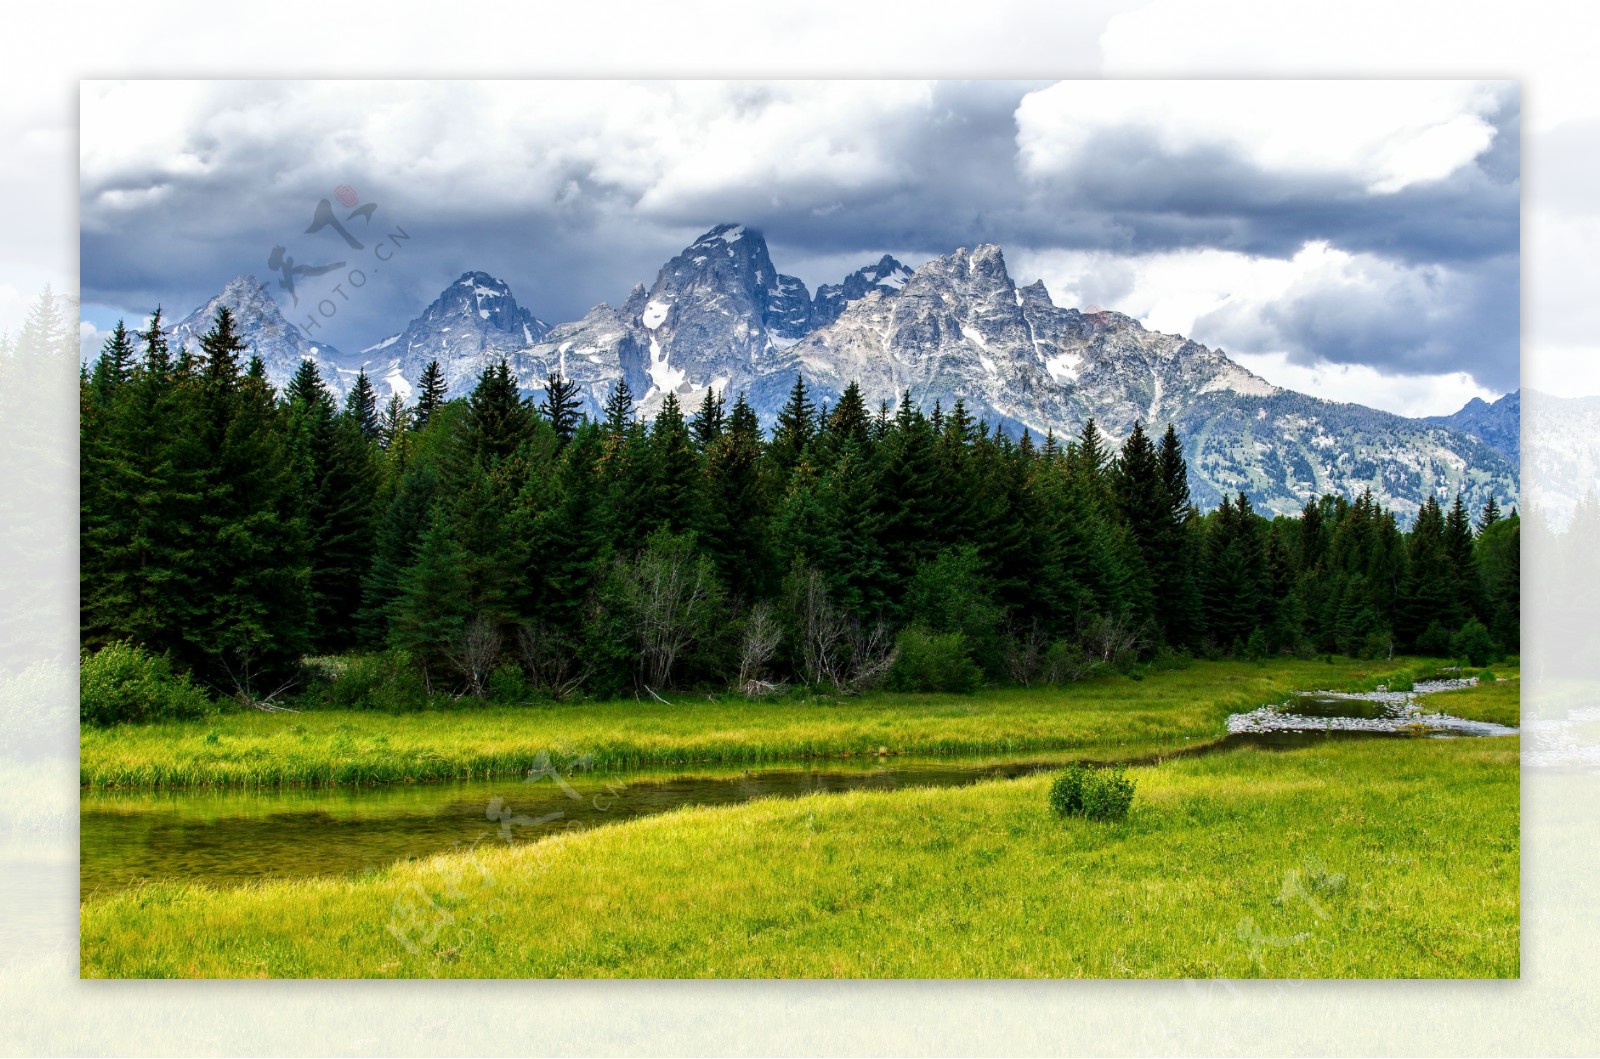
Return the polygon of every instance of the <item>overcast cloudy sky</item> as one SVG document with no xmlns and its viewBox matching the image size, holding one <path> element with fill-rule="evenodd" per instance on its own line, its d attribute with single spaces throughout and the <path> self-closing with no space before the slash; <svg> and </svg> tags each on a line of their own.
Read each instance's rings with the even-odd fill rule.
<svg viewBox="0 0 1600 1059">
<path fill-rule="evenodd" d="M 776 264 L 815 288 L 888 251 L 912 265 L 976 242 L 1000 243 L 1018 283 L 1042 277 L 1058 305 L 1103 305 L 1220 348 L 1276 384 L 1416 415 L 1452 411 L 1473 396 L 1493 397 L 1518 386 L 1520 101 L 1515 83 L 1450 81 L 1180 82 L 1106 80 L 1059 82 L 85 82 L 81 97 L 81 290 L 86 320 L 101 329 L 161 305 L 182 316 L 242 272 L 273 280 L 267 258 L 280 245 L 300 264 L 361 263 L 371 275 L 318 334 L 344 350 L 360 349 L 398 330 L 461 272 L 477 268 L 506 279 L 521 302 L 551 323 L 576 318 L 597 301 L 617 302 L 705 228 L 736 220 L 764 230 Z M 347 223 L 363 250 L 352 250 L 330 227 L 308 234 L 316 205 L 343 184 L 374 210 Z M 369 261 L 374 236 L 398 226 L 411 236 L 386 264 Z M 299 321 L 343 271 L 299 281 Z"/>
</svg>

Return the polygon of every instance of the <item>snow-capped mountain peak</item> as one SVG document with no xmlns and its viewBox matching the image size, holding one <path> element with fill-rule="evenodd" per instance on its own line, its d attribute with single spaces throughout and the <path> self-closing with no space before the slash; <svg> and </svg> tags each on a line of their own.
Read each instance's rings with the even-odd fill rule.
<svg viewBox="0 0 1600 1059">
<path fill-rule="evenodd" d="M 884 294 L 893 294 L 899 291 L 913 274 L 913 270 L 905 266 L 886 253 L 877 262 L 862 267 L 849 275 L 840 284 L 824 284 L 818 288 L 812 309 L 812 322 L 815 327 L 826 326 L 838 318 L 846 305 L 875 291 Z"/>
<path fill-rule="evenodd" d="M 961 248 L 912 270 L 886 254 L 809 297 L 804 282 L 777 272 L 760 231 L 730 222 L 707 230 L 661 267 L 651 285 L 637 284 L 619 308 L 598 304 L 581 319 L 550 328 L 517 305 L 507 285 L 484 272 L 464 272 L 406 329 L 348 359 L 311 341 L 281 317 L 265 284 L 243 277 L 177 328 L 197 341 L 219 301 L 227 301 L 280 386 L 306 355 L 325 363 L 324 375 L 339 390 L 364 366 L 376 384 L 407 396 L 428 360 L 439 359 L 453 396 L 467 393 L 491 361 L 505 355 L 524 390 L 538 392 L 551 371 L 576 381 L 587 412 L 597 415 L 615 384 L 625 379 L 646 418 L 654 415 L 669 392 L 690 408 L 710 389 L 746 395 L 760 418 L 771 423 L 799 373 L 819 403 L 833 403 L 848 383 L 858 382 L 869 401 L 896 404 L 904 393 L 924 407 L 962 400 L 970 414 L 1010 433 L 1070 435 L 1092 417 L 1114 443 L 1141 422 L 1154 434 L 1173 423 L 1185 441 L 1195 502 L 1210 507 L 1226 492 L 1244 491 L 1261 510 L 1287 513 L 1321 492 L 1357 493 L 1367 488 L 1404 518 L 1430 493 L 1446 499 L 1459 489 L 1475 508 L 1492 494 L 1507 507 L 1517 499 L 1518 471 L 1497 422 L 1516 420 L 1515 402 L 1425 422 L 1282 390 L 1215 350 L 1178 335 L 1153 332 L 1123 313 L 1059 307 L 1041 281 L 1016 285 L 997 244 Z"/>
<path fill-rule="evenodd" d="M 298 370 L 302 360 L 311 359 L 317 362 L 324 380 L 334 392 L 342 394 L 346 386 L 337 376 L 336 366 L 346 358 L 336 347 L 312 339 L 285 317 L 268 285 L 252 275 L 243 275 L 230 280 L 217 295 L 171 327 L 169 340 L 173 350 L 186 349 L 199 354 L 201 337 L 213 327 L 218 308 L 226 306 L 234 317 L 236 328 L 252 354 L 261 357 L 268 378 L 276 388 L 283 388 Z"/>
</svg>

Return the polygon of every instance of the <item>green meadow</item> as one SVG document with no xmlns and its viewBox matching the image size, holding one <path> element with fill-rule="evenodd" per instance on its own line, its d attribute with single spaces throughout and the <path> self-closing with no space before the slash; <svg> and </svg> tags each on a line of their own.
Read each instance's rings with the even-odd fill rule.
<svg viewBox="0 0 1600 1059">
<path fill-rule="evenodd" d="M 542 765 L 584 759 L 587 767 L 611 769 L 699 764 L 753 764 L 870 755 L 948 756 L 1027 751 L 1079 751 L 1090 761 L 1139 758 L 1222 736 L 1226 715 L 1284 699 L 1295 690 L 1363 690 L 1433 672 L 1431 663 L 1416 661 L 1284 660 L 1263 664 L 1240 661 L 1196 662 L 1186 668 L 1133 676 L 1109 675 L 1068 686 L 985 690 L 973 695 L 875 693 L 863 696 L 750 700 L 738 696 L 672 695 L 670 705 L 647 700 L 513 705 L 449 704 L 450 708 L 401 713 L 366 711 L 232 712 L 207 720 L 81 729 L 80 782 L 90 788 L 177 788 L 223 786 L 339 785 L 472 779 L 515 774 Z"/>
<path fill-rule="evenodd" d="M 285 881 L 229 889 L 163 882 L 128 889 L 81 905 L 81 970 L 85 977 L 590 977 L 1516 977 L 1519 968 L 1518 737 L 1342 741 L 1289 751 L 1242 749 L 1132 769 L 1139 791 L 1129 817 L 1115 824 L 1056 818 L 1045 809 L 1048 774 L 957 788 L 828 794 L 677 811 L 516 847 L 484 846 L 348 878 Z"/>
<path fill-rule="evenodd" d="M 1124 821 L 1055 817 L 1045 804 L 1051 773 L 951 787 L 818 794 L 678 809 L 513 845 L 493 841 L 353 874 L 221 886 L 169 879 L 91 895 L 79 906 L 84 977 L 1516 977 L 1519 972 L 1519 737 L 1332 740 L 1284 750 L 1248 746 L 1151 762 L 1152 756 L 1218 739 L 1226 715 L 1301 689 L 1355 690 L 1430 675 L 1420 663 L 1197 663 L 1184 670 L 1099 679 L 1065 689 L 1017 689 L 968 697 L 881 695 L 836 701 L 620 703 L 495 707 L 403 714 L 237 714 L 205 722 L 84 733 L 84 783 L 133 787 L 323 783 L 474 776 L 524 768 L 541 753 L 599 756 L 604 766 L 655 765 L 629 782 L 738 764 L 826 757 L 1062 750 L 1086 759 L 1131 760 L 1138 793 Z M 1478 687 L 1429 696 L 1424 708 L 1515 725 L 1519 684 L 1514 667 Z M 224 802 L 185 818 L 235 815 Z"/>
</svg>

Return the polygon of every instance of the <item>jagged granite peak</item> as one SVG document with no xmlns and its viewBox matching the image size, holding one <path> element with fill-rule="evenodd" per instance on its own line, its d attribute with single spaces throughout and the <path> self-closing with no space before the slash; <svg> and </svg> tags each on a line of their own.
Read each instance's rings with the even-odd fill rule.
<svg viewBox="0 0 1600 1059">
<path fill-rule="evenodd" d="M 1449 415 L 1427 417 L 1427 422 L 1440 424 L 1474 436 L 1504 454 L 1514 462 L 1519 461 L 1521 452 L 1520 435 L 1522 417 L 1521 391 L 1517 389 L 1490 403 L 1474 396 L 1461 410 Z"/>
<path fill-rule="evenodd" d="M 636 325 L 628 308 L 635 300 L 632 296 L 621 310 L 604 303 L 594 306 L 581 320 L 557 325 L 546 333 L 538 343 L 511 356 L 508 361 L 521 389 L 536 394 L 544 392 L 549 374 L 555 373 L 577 383 L 583 411 L 596 419 L 617 382 L 624 379 L 636 399 L 648 393 L 652 384 L 648 371 L 650 351 L 648 332 Z"/>
<path fill-rule="evenodd" d="M 897 293 L 914 271 L 886 253 L 878 262 L 862 267 L 846 277 L 842 283 L 821 285 L 817 290 L 811 309 L 811 321 L 814 328 L 828 325 L 838 318 L 848 303 L 859 299 L 874 291 L 886 294 Z"/>
<path fill-rule="evenodd" d="M 467 392 L 493 358 L 506 355 L 523 389 L 537 394 L 555 370 L 578 382 L 586 412 L 597 415 L 616 382 L 626 380 L 644 417 L 653 417 L 670 391 L 690 410 L 709 387 L 747 398 L 769 426 L 783 405 L 797 373 L 806 378 L 818 403 L 833 403 L 849 382 L 859 382 L 869 402 L 897 405 L 903 392 L 925 408 L 962 400 L 974 416 L 1014 435 L 1075 434 L 1091 416 L 1116 444 L 1140 421 L 1154 434 L 1173 424 L 1184 438 L 1194 501 L 1210 508 L 1227 492 L 1244 491 L 1260 510 L 1288 514 L 1324 491 L 1356 495 L 1366 488 L 1407 521 L 1429 493 L 1447 501 L 1459 490 L 1475 509 L 1492 495 L 1504 508 L 1516 503 L 1520 482 L 1516 460 L 1503 451 L 1516 438 L 1517 395 L 1434 420 L 1419 420 L 1281 390 L 1216 350 L 1180 336 L 1151 331 L 1125 314 L 1057 306 L 1042 282 L 1016 286 L 999 247 L 988 243 L 935 258 L 912 272 L 888 255 L 807 300 L 804 284 L 776 272 L 760 233 L 737 225 L 717 225 L 668 262 L 650 286 L 636 285 L 619 308 L 598 304 L 580 320 L 548 328 L 517 307 L 504 285 L 482 273 L 466 273 L 407 330 L 351 359 L 313 342 L 282 318 L 264 284 L 240 279 L 225 290 L 248 341 L 263 354 L 274 381 L 282 386 L 303 356 L 317 357 L 334 389 L 343 391 L 363 364 L 375 382 L 407 397 L 427 360 L 439 358 L 455 395 Z M 215 310 L 216 299 L 178 327 L 198 336 Z"/>
<path fill-rule="evenodd" d="M 411 388 L 430 360 L 438 359 L 452 397 L 470 391 L 484 369 L 500 357 L 507 357 L 536 343 L 548 333 L 551 326 L 517 303 L 507 283 L 481 271 L 468 271 L 446 287 L 432 303 L 401 332 L 361 351 L 369 375 L 388 384 L 389 389 L 409 397 Z"/>
<path fill-rule="evenodd" d="M 589 390 L 626 377 L 644 415 L 653 415 L 668 392 L 676 393 L 685 406 L 697 402 L 708 387 L 731 393 L 751 387 L 774 355 L 810 331 L 810 293 L 800 279 L 780 274 L 773 265 L 760 232 L 737 224 L 720 224 L 700 236 L 662 267 L 651 287 L 635 286 L 619 309 L 598 305 L 581 321 L 558 327 L 520 353 L 513 366 L 526 388 L 539 390 L 548 371 L 577 364 L 588 374 L 579 380 L 594 411 L 603 403 L 605 392 Z M 600 372 L 600 363 L 609 359 L 609 375 Z"/>
<path fill-rule="evenodd" d="M 797 339 L 810 330 L 810 293 L 800 279 L 780 274 L 771 262 L 766 243 L 760 232 L 738 224 L 727 223 L 714 226 L 662 267 L 641 311 L 641 321 L 647 329 L 658 330 L 664 323 L 677 328 L 687 326 L 689 313 L 753 315 L 762 330 L 779 339 Z"/>
<path fill-rule="evenodd" d="M 1357 494 L 1365 487 L 1407 519 L 1429 492 L 1446 499 L 1459 489 L 1475 505 L 1493 495 L 1502 503 L 1514 501 L 1519 483 L 1515 464 L 1486 444 L 1451 429 L 1353 405 L 1338 404 L 1279 389 L 1217 351 L 1178 335 L 1150 331 L 1128 316 L 1113 312 L 1086 313 L 1056 306 L 1041 282 L 1018 289 L 1008 274 L 1000 247 L 986 244 L 932 260 L 914 272 L 896 294 L 875 291 L 849 304 L 836 320 L 789 349 L 752 388 L 764 419 L 775 415 L 796 372 L 807 378 L 819 400 L 833 400 L 848 382 L 858 381 L 869 399 L 896 402 L 904 391 L 925 408 L 961 399 L 973 415 L 1011 432 L 1075 434 L 1090 417 L 1118 444 L 1138 421 L 1155 433 L 1171 422 L 1185 439 L 1195 501 L 1213 507 L 1225 492 L 1244 490 L 1260 509 L 1287 514 L 1323 491 Z"/>
<path fill-rule="evenodd" d="M 903 392 L 925 407 L 939 399 L 946 408 L 959 397 L 973 413 L 997 422 L 1044 431 L 1051 424 L 1072 418 L 1075 411 L 1069 386 L 1083 366 L 1083 343 L 1096 329 L 1076 311 L 1060 309 L 1038 290 L 1026 295 L 1012 283 L 999 246 L 984 244 L 931 260 L 907 277 L 897 291 L 874 290 L 848 304 L 838 319 L 787 351 L 784 375 L 798 371 L 810 377 L 830 400 L 851 381 L 858 381 L 869 394 L 896 402 Z"/>
<path fill-rule="evenodd" d="M 331 391 L 342 396 L 349 383 L 339 370 L 347 357 L 331 345 L 312 339 L 285 317 L 269 287 L 254 275 L 242 275 L 228 282 L 219 293 L 170 328 L 169 341 L 173 350 L 186 349 L 198 355 L 202 336 L 212 328 L 218 308 L 227 307 L 234 318 L 236 330 L 253 355 L 261 357 L 269 381 L 281 391 L 306 359 L 317 361 L 323 379 Z"/>
</svg>

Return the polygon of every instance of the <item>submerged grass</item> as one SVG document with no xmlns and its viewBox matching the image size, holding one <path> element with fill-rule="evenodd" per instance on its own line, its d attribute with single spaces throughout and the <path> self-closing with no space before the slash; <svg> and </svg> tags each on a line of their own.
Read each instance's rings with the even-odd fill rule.
<svg viewBox="0 0 1600 1059">
<path fill-rule="evenodd" d="M 672 697 L 673 705 L 639 701 L 475 707 L 399 714 L 356 711 L 285 713 L 238 712 L 207 720 L 81 730 L 80 782 L 93 788 L 338 785 L 486 778 L 584 758 L 589 767 L 611 769 L 661 765 L 765 763 L 876 754 L 960 755 L 1070 749 L 1096 761 L 1134 758 L 1220 735 L 1226 714 L 1282 700 L 1298 689 L 1364 690 L 1411 677 L 1418 664 L 1404 659 L 1384 661 L 1278 659 L 1267 663 L 1207 662 L 1137 678 L 1109 675 L 1066 687 L 989 689 L 970 696 L 879 693 L 818 702 Z"/>
<path fill-rule="evenodd" d="M 606 977 L 1510 977 L 1518 975 L 1518 738 L 1336 742 L 1285 752 L 1245 749 L 1133 770 L 1139 793 L 1124 822 L 1056 818 L 1045 805 L 1049 775 L 958 788 L 847 793 L 685 810 L 519 846 L 484 846 L 351 878 L 281 882 L 221 890 L 189 884 L 153 884 L 89 900 L 80 907 L 81 973 L 86 977 Z"/>
</svg>

